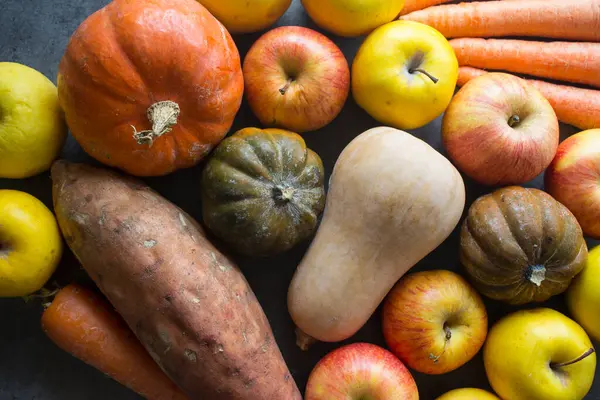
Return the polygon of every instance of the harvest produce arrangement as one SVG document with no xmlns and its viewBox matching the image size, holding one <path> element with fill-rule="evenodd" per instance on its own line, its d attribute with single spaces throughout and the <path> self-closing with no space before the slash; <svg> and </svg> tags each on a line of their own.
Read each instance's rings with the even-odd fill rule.
<svg viewBox="0 0 600 400">
<path fill-rule="evenodd" d="M 0 59 L 0 183 L 46 174 L 51 177 L 52 207 L 27 192 L 0 187 L 0 298 L 38 299 L 42 331 L 56 346 L 145 398 L 152 400 L 423 400 L 423 385 L 476 361 L 487 382 L 436 394 L 437 400 L 580 400 L 589 395 L 596 373 L 595 343 L 600 340 L 600 245 L 600 137 L 600 0 L 496 0 L 462 3 L 440 0 L 301 0 L 302 6 L 315 27 L 283 26 L 271 29 L 293 2 L 289 0 L 113 0 L 81 22 L 66 45 L 55 77 L 48 77 L 25 65 Z M 334 346 L 312 366 L 306 383 L 299 384 L 266 305 L 255 292 L 238 260 L 253 260 L 253 274 L 268 274 L 261 262 L 292 251 L 304 252 L 283 284 L 287 290 L 286 319 L 303 354 Z M 311 143 L 312 132 L 334 125 L 348 103 L 375 123 L 368 129 L 358 129 L 334 160 L 323 160 Z M 174 176 L 184 170 L 197 172 L 198 182 L 184 190 L 199 194 L 192 208 L 182 207 L 150 187 L 153 178 Z M 56 283 L 57 267 L 72 253 L 89 280 Z M 77 163 L 60 157 L 68 131 L 93 162 Z M 360 47 L 352 60 L 337 46 L 337 37 L 361 37 Z M 381 342 L 356 340 L 358 332 L 376 318 Z M 419 127 L 433 129 L 439 150 L 419 137 Z M 238 50 L 238 38 L 258 33 L 245 55 Z M 245 103 L 257 123 L 242 127 L 241 104 Z M 567 124 L 577 131 L 566 138 L 560 132 Z M 529 184 L 543 176 L 543 191 Z M 336 131 L 329 130 L 327 142 L 337 143 Z M 446 257 L 429 262 L 443 246 Z"/>
</svg>

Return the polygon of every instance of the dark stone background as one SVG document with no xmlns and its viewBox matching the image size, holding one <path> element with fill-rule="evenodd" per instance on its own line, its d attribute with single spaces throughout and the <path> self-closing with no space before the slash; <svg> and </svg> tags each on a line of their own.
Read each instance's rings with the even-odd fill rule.
<svg viewBox="0 0 600 400">
<path fill-rule="evenodd" d="M 40 328 L 41 305 L 39 301 L 25 302 L 21 299 L 0 299 L 0 399 L 39 400 L 122 400 L 139 398 L 135 394 L 78 360 L 63 352 L 47 339 Z M 36 0 L 0 0 L 0 60 L 23 63 L 40 71 L 55 82 L 58 64 L 71 34 L 86 17 L 109 2 L 105 0 L 50 1 Z M 296 348 L 293 325 L 287 313 L 286 292 L 294 270 L 306 249 L 306 243 L 283 255 L 267 259 L 236 259 L 248 278 L 272 325 L 278 344 L 299 387 L 303 389 L 310 372 L 319 359 L 340 344 L 320 344 L 305 353 Z M 308 145 L 322 157 L 328 176 L 341 150 L 358 134 L 379 124 L 358 107 L 350 97 L 341 115 L 326 128 L 303 135 Z M 477 357 L 461 368 L 447 375 L 431 376 L 414 373 L 422 400 L 431 400 L 452 388 L 475 387 L 489 389 L 481 357 Z M 199 184 L 202 165 L 160 178 L 145 179 L 151 186 L 199 220 L 201 216 Z M 444 269 L 459 271 L 457 229 L 444 243 L 411 270 Z M 51 207 L 51 184 L 48 172 L 26 180 L 0 180 L 0 188 L 11 188 L 30 192 Z M 86 281 L 86 277 L 68 250 L 54 279 L 59 284 L 65 284 L 74 279 Z M 359 333 L 344 343 L 363 341 L 384 345 L 380 325 L 380 316 L 378 311 Z M 295 1 L 277 25 L 302 25 L 317 29 L 307 16 L 299 0 Z M 442 152 L 439 119 L 424 127 L 411 132 Z M 326 34 L 343 50 L 350 65 L 363 38 L 345 39 Z M 70 136 L 61 156 L 74 161 L 93 162 L 80 148 Z M 258 126 L 258 122 L 244 101 L 231 132 L 244 127 Z M 485 300 L 491 323 L 516 308 Z M 467 206 L 480 195 L 492 190 L 465 178 L 467 189 Z M 235 39 L 242 57 L 259 35 L 236 35 Z M 562 296 L 558 296 L 545 305 L 567 312 Z M 588 399 L 600 399 L 600 379 L 597 379 Z M 539 177 L 525 186 L 541 188 L 544 181 Z M 563 126 L 563 138 L 576 131 L 572 128 Z"/>
</svg>

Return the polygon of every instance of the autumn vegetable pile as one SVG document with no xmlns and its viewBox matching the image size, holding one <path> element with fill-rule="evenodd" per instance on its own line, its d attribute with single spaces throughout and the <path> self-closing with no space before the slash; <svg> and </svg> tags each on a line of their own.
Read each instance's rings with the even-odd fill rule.
<svg viewBox="0 0 600 400">
<path fill-rule="evenodd" d="M 580 400 L 589 392 L 597 370 L 593 340 L 600 340 L 600 247 L 587 250 L 591 239 L 600 239 L 600 0 L 498 0 L 452 4 L 443 0 L 301 0 L 306 12 L 330 37 L 309 28 L 282 26 L 263 33 L 242 59 L 231 33 L 238 35 L 269 29 L 290 6 L 291 0 L 114 0 L 84 20 L 71 37 L 58 68 L 57 86 L 37 71 L 17 63 L 0 62 L 0 178 L 27 178 L 51 170 L 53 211 L 32 195 L 14 190 L 0 190 L 0 297 L 43 298 L 42 330 L 57 346 L 150 400 L 418 400 L 420 391 L 411 371 L 434 376 L 456 371 L 480 353 L 491 390 L 464 388 L 444 393 L 439 399 Z M 266 314 L 232 254 L 259 260 L 297 249 L 302 243 L 310 245 L 287 285 L 289 322 L 295 326 L 297 345 L 304 351 L 352 339 L 381 306 L 381 330 L 386 347 L 356 342 L 335 349 L 314 366 L 306 387 L 299 388 L 282 355 Z M 304 132 L 319 130 L 340 117 L 349 97 L 381 126 L 355 133 L 329 173 Z M 168 175 L 183 168 L 199 169 L 201 202 L 195 206 L 201 222 L 149 187 L 142 178 Z M 55 288 L 50 281 L 63 255 L 63 239 L 96 287 L 74 282 Z M 105 167 L 58 160 L 68 129 L 84 151 Z M 416 273 L 410 270 L 441 246 L 453 252 L 461 267 L 454 273 L 452 261 Z M 441 117 L 437 138 L 443 153 L 406 130 L 421 128 Z M 244 97 L 261 126 L 231 130 Z M 353 37 L 366 35 L 351 64 L 336 44 L 335 36 Z M 522 308 L 490 322 L 486 308 L 494 301 Z M 564 294 L 569 316 L 540 303 Z M 561 142 L 559 121 L 582 130 Z M 544 172 L 544 191 L 528 186 Z"/>
</svg>

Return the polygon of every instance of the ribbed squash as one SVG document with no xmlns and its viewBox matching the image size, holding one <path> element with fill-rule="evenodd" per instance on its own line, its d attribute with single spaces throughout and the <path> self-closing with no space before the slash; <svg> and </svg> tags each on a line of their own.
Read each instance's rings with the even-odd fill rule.
<svg viewBox="0 0 600 400">
<path fill-rule="evenodd" d="M 115 0 L 90 16 L 79 26 L 70 39 L 58 70 L 58 92 L 60 104 L 65 113 L 67 123 L 75 139 L 88 154 L 101 162 L 138 176 L 158 176 L 195 165 L 203 159 L 227 134 L 241 103 L 244 86 L 239 54 L 235 44 L 228 32 L 204 7 L 194 0 Z"/>
<path fill-rule="evenodd" d="M 316 228 L 319 214 L 323 211 L 325 200 L 323 164 L 319 156 L 307 147 L 302 137 L 295 133 L 278 129 L 245 128 L 226 139 L 217 147 L 203 171 L 203 219 L 208 228 L 237 252 L 247 255 L 271 255 L 285 251 L 311 236 Z"/>
<path fill-rule="evenodd" d="M 477 199 L 470 208 L 462 227 L 461 238 L 461 261 L 476 288 L 482 293 L 490 298 L 514 304 L 543 301 L 566 290 L 574 276 L 582 270 L 587 258 L 587 247 L 580 227 L 577 221 L 568 209 L 543 191 L 513 186 L 501 189 Z"/>
</svg>

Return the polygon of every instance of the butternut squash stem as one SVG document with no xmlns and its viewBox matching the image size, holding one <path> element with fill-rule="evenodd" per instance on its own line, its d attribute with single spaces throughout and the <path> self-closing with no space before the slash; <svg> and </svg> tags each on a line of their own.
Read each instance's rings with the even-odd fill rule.
<svg viewBox="0 0 600 400">
<path fill-rule="evenodd" d="M 555 369 L 571 365 L 576 363 L 586 358 L 596 351 L 592 348 L 588 349 L 588 350 L 578 357 L 570 361 L 565 362 L 561 363 L 551 363 L 551 367 Z"/>
<path fill-rule="evenodd" d="M 434 84 L 435 84 L 440 80 L 426 71 L 420 68 L 409 69 L 409 73 L 414 74 L 416 71 L 425 75 L 430 79 L 431 79 Z"/>
<path fill-rule="evenodd" d="M 180 108 L 178 104 L 172 101 L 166 100 L 168 101 L 162 101 L 152 104 L 147 111 L 147 118 L 152 125 L 152 129 L 148 130 L 139 131 L 132 125 L 134 131 L 133 136 L 139 145 L 147 144 L 151 147 L 155 139 L 171 131 L 173 126 L 177 124 L 177 120 L 180 113 Z"/>
<path fill-rule="evenodd" d="M 296 343 L 299 348 L 304 351 L 307 351 L 313 344 L 317 342 L 317 340 L 304 332 L 299 328 L 296 328 L 296 339 L 297 337 Z"/>
</svg>

